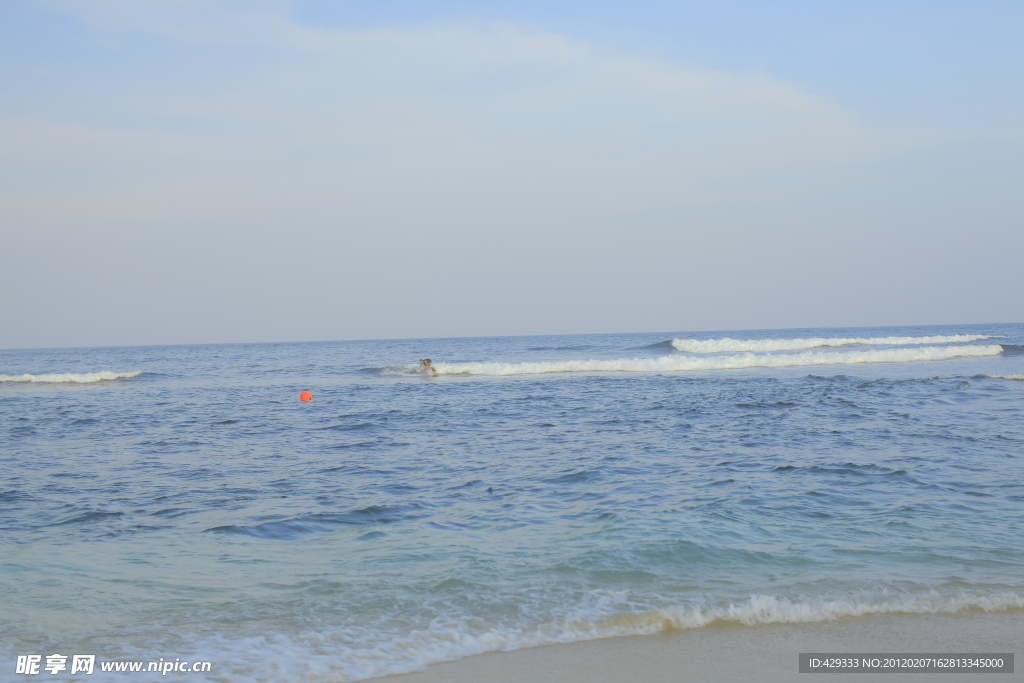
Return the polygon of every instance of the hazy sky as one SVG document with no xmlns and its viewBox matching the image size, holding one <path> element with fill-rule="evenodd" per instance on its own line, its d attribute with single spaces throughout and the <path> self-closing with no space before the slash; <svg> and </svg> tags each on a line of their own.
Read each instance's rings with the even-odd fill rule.
<svg viewBox="0 0 1024 683">
<path fill-rule="evenodd" d="M 1024 317 L 1024 6 L 1023 2 L 819 2 L 441 2 L 370 0 L 307 2 L 122 1 L 8 2 L 0 12 L 0 347 L 108 345 L 1023 321 Z"/>
</svg>

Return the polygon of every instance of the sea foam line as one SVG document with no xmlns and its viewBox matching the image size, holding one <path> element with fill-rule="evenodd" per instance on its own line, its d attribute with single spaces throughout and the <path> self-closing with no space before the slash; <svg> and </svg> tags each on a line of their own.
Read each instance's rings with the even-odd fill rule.
<svg viewBox="0 0 1024 683">
<path fill-rule="evenodd" d="M 750 368 L 763 367 L 767 368 L 874 363 L 899 363 L 923 361 L 938 361 L 961 357 L 980 357 L 1000 355 L 1003 347 L 996 345 L 941 346 L 895 349 L 848 351 L 806 351 L 799 353 L 777 355 L 768 353 L 760 354 L 749 353 L 719 356 L 666 356 L 647 358 L 506 363 L 495 362 L 479 363 L 437 363 L 433 366 L 438 374 L 493 375 L 498 376 L 555 373 L 594 372 L 671 372 Z"/>
<path fill-rule="evenodd" d="M 481 627 L 479 619 L 452 617 L 434 619 L 428 628 L 400 634 L 384 635 L 365 628 L 327 629 L 288 635 L 276 634 L 240 639 L 207 636 L 202 639 L 201 651 L 191 654 L 191 660 L 215 660 L 219 668 L 217 681 L 226 678 L 240 682 L 305 681 L 329 671 L 341 681 L 355 681 L 422 670 L 432 664 L 460 659 L 478 654 L 622 636 L 647 635 L 674 630 L 693 629 L 724 623 L 749 625 L 826 622 L 845 617 L 891 614 L 952 614 L 976 612 L 1002 612 L 1024 609 L 1024 596 L 1009 592 L 1005 593 L 889 597 L 885 596 L 795 600 L 769 595 L 751 595 L 748 600 L 714 606 L 673 606 L 641 612 L 611 612 L 600 609 L 593 613 L 532 626 L 520 625 Z M 159 647 L 149 647 L 145 651 L 157 651 Z"/>
<path fill-rule="evenodd" d="M 109 371 L 99 371 L 101 372 L 89 373 L 46 374 L 34 375 L 30 374 L 16 375 L 0 375 L 0 382 L 56 383 L 95 383 L 95 382 L 134 378 L 140 375 L 142 371 L 136 371 L 124 373 L 117 373 Z"/>
<path fill-rule="evenodd" d="M 1012 375 L 988 375 L 989 378 L 994 379 L 1002 379 L 1020 381 L 1024 381 L 1024 375 L 1016 374 Z"/>
<path fill-rule="evenodd" d="M 992 337 L 987 335 L 948 335 L 946 336 L 901 337 L 851 338 L 807 338 L 785 339 L 742 340 L 727 337 L 723 338 L 703 340 L 689 339 L 673 339 L 671 343 L 673 348 L 679 351 L 698 353 L 795 351 L 815 348 L 860 345 L 913 345 L 962 343 L 988 339 Z"/>
</svg>

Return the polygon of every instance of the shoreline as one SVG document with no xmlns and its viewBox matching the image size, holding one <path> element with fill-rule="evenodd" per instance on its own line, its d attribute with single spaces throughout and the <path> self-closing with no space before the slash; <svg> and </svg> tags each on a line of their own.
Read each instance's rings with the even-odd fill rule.
<svg viewBox="0 0 1024 683">
<path fill-rule="evenodd" d="M 1024 611 L 947 615 L 876 615 L 843 618 L 824 622 L 746 626 L 731 624 L 715 625 L 648 635 L 628 636 L 550 645 L 507 652 L 492 652 L 429 666 L 425 671 L 369 679 L 389 683 L 511 683 L 525 681 L 544 683 L 613 683 L 633 681 L 648 683 L 736 681 L 790 682 L 801 681 L 909 682 L 934 674 L 828 674 L 819 679 L 817 674 L 798 674 L 799 652 L 978 653 L 1024 653 Z M 1024 679 L 1019 661 L 1013 674 L 967 673 L 939 676 L 938 681 L 985 681 L 989 683 Z"/>
</svg>

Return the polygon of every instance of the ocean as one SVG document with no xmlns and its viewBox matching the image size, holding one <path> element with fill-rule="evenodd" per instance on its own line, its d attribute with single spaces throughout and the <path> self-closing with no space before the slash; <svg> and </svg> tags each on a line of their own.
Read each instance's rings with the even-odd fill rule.
<svg viewBox="0 0 1024 683">
<path fill-rule="evenodd" d="M 102 662 L 210 662 L 210 670 L 178 678 L 199 681 L 357 681 L 490 651 L 721 624 L 813 623 L 864 615 L 1024 611 L 1024 324 L 979 325 L 15 350 L 0 350 L 0 644 L 3 678 L 31 680 L 15 672 L 18 657 L 96 655 L 94 674 L 42 673 L 49 680 L 126 680 L 123 673 L 101 671 Z M 436 376 L 416 370 L 424 357 L 432 358 Z"/>
</svg>

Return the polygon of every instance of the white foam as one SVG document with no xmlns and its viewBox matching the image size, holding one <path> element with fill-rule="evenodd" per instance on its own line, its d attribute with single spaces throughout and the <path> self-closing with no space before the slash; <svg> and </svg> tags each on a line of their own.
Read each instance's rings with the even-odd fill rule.
<svg viewBox="0 0 1024 683">
<path fill-rule="evenodd" d="M 996 379 L 1002 379 L 1020 381 L 1024 381 L 1024 375 L 1016 374 L 1012 375 L 988 375 L 989 378 Z"/>
<path fill-rule="evenodd" d="M 695 353 L 753 352 L 793 351 L 818 348 L 857 345 L 913 345 L 964 343 L 992 338 L 985 335 L 949 335 L 945 336 L 855 338 L 806 338 L 784 339 L 740 340 L 727 337 L 718 339 L 699 340 L 693 339 L 672 339 L 672 347 L 679 351 Z"/>
<path fill-rule="evenodd" d="M 494 651 L 509 651 L 540 646 L 620 636 L 645 635 L 676 629 L 690 629 L 725 623 L 749 625 L 825 622 L 841 618 L 882 614 L 952 614 L 968 612 L 996 612 L 1024 609 L 1024 596 L 1016 593 L 898 596 L 881 593 L 876 595 L 796 600 L 770 595 L 753 595 L 742 602 L 703 606 L 681 605 L 638 612 L 617 612 L 599 603 L 581 613 L 544 624 L 486 627 L 480 619 L 438 616 L 424 629 L 388 635 L 357 628 L 326 629 L 289 635 L 279 633 L 240 639 L 208 635 L 198 640 L 198 650 L 188 654 L 191 660 L 211 660 L 217 668 L 206 680 L 229 680 L 240 682 L 328 680 L 353 681 L 423 670 L 431 664 Z M 148 645 L 140 649 L 135 659 L 148 659 L 160 647 Z"/>
<path fill-rule="evenodd" d="M 938 361 L 961 357 L 982 357 L 999 355 L 1002 351 L 1001 345 L 975 345 L 971 346 L 940 346 L 894 349 L 843 351 L 807 351 L 789 354 L 753 353 L 711 356 L 668 355 L 655 358 L 646 358 L 507 363 L 494 362 L 480 363 L 436 363 L 433 367 L 439 375 L 463 374 L 468 375 L 511 375 L 588 372 L 672 372 L 753 368 L 762 367 L 767 368 L 874 363 L 899 363 L 925 361 Z"/>
<path fill-rule="evenodd" d="M 962 595 L 950 597 L 941 597 L 935 594 L 925 597 L 908 597 L 894 600 L 862 601 L 853 598 L 802 602 L 772 596 L 754 595 L 747 602 L 703 610 L 659 610 L 672 624 L 674 628 L 694 628 L 722 622 L 732 622 L 747 625 L 778 623 L 810 623 L 832 620 L 844 617 L 883 614 L 946 614 L 976 611 L 988 612 L 1024 609 L 1024 596 L 1014 593 L 1000 593 L 989 595 Z"/>
<path fill-rule="evenodd" d="M 0 375 L 0 382 L 58 383 L 91 383 L 133 378 L 141 375 L 141 371 L 122 373 L 117 373 L 109 371 L 100 371 L 102 372 L 76 374 L 72 373 L 64 374 L 48 374 L 34 375 L 30 374 L 16 375 Z"/>
</svg>

